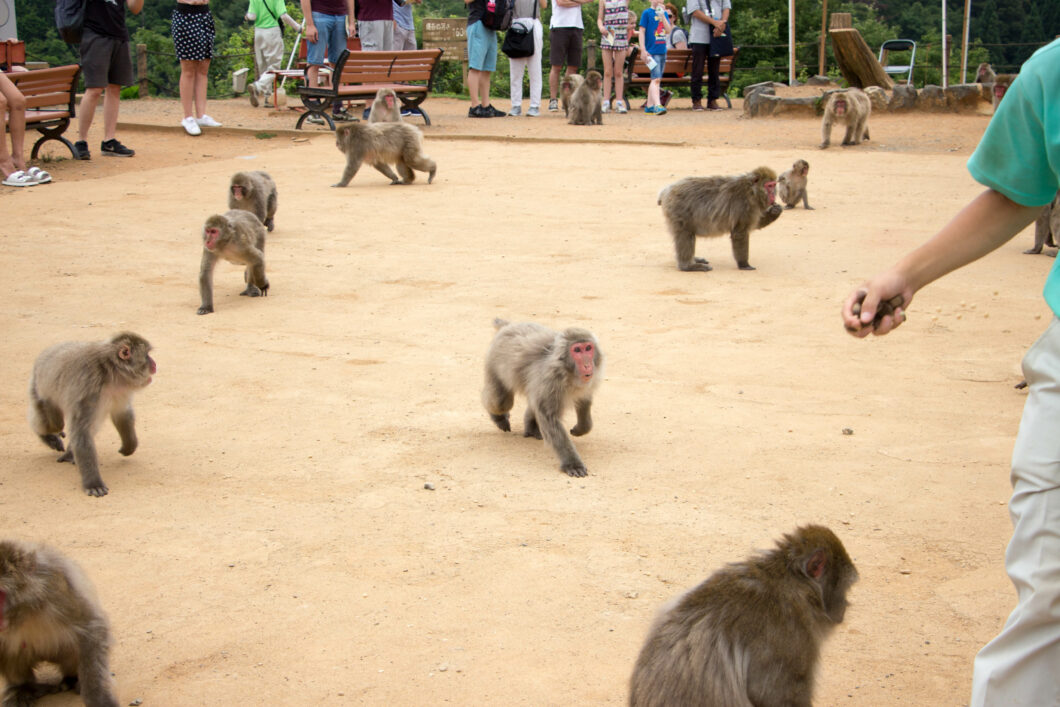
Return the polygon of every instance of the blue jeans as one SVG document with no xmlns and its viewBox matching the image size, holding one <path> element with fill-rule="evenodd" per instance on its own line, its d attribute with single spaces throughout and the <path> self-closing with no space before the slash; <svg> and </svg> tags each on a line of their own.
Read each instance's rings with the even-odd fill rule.
<svg viewBox="0 0 1060 707">
<path fill-rule="evenodd" d="M 318 31 L 318 40 L 314 43 L 308 43 L 307 50 L 307 64 L 319 66 L 324 65 L 325 49 L 327 50 L 327 58 L 333 66 L 346 48 L 346 15 L 333 15 L 322 13 L 312 12 L 312 19 Z"/>
</svg>

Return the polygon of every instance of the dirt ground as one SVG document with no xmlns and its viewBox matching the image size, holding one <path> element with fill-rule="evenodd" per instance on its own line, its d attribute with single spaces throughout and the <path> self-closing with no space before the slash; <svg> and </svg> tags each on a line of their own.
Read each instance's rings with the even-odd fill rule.
<svg viewBox="0 0 1060 707">
<path fill-rule="evenodd" d="M 847 617 L 823 649 L 817 705 L 966 705 L 973 655 L 1000 627 L 1016 596 L 1003 571 L 1010 453 L 1022 406 L 1019 359 L 1049 321 L 1040 291 L 1052 259 L 1024 254 L 1030 232 L 918 295 L 905 326 L 893 336 L 860 341 L 843 333 L 838 308 L 849 289 L 931 234 L 979 189 L 963 167 L 989 119 L 983 115 L 875 116 L 867 145 L 819 151 L 820 123 L 809 119 L 746 120 L 739 110 L 693 114 L 684 98 L 666 116 L 608 115 L 602 128 L 568 126 L 560 115 L 470 121 L 465 100 L 431 98 L 424 145 L 440 166 L 435 182 L 395 188 L 371 168 L 335 190 L 343 159 L 323 130 L 293 132 L 294 111 L 251 110 L 245 100 L 211 101 L 207 111 L 226 126 L 187 138 L 175 101 L 123 102 L 118 138 L 138 151 L 133 159 L 102 159 L 97 115 L 90 162 L 50 161 L 53 185 L 0 191 L 0 328 L 0 536 L 51 542 L 81 563 L 94 580 L 113 624 L 112 667 L 121 701 L 157 705 L 619 705 L 651 619 L 659 604 L 804 522 L 826 523 L 840 535 L 861 572 Z M 108 497 L 83 496 L 74 467 L 59 464 L 25 424 L 26 384 L 35 355 L 55 341 L 102 339 L 125 328 L 151 340 L 159 372 L 136 400 L 140 449 L 124 458 L 109 422 L 96 437 Z M 511 435 L 492 426 L 478 399 L 493 317 L 593 329 L 607 357 L 592 434 L 575 440 L 590 476 L 568 479 L 543 443 L 522 437 L 520 398 Z M 742 172 L 764 163 L 780 172 L 800 157 L 810 161 L 810 210 L 794 209 L 751 239 L 752 272 L 737 271 L 726 239 L 700 240 L 697 250 L 715 265 L 713 273 L 679 273 L 656 201 L 658 188 L 683 176 Z M 201 223 L 223 209 L 228 176 L 242 169 L 266 169 L 279 184 L 280 208 L 267 248 L 268 298 L 244 299 L 239 267 L 221 263 L 215 279 L 215 314 L 196 317 Z M 79 705 L 69 693 L 41 704 Z"/>
</svg>

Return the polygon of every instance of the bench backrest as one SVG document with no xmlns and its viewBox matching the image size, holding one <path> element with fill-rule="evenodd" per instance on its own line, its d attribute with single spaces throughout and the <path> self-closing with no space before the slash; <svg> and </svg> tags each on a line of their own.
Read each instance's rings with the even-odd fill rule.
<svg viewBox="0 0 1060 707">
<path fill-rule="evenodd" d="M 25 42 L 19 40 L 10 39 L 0 42 L 0 63 L 9 67 L 16 65 L 24 66 L 26 62 L 26 57 Z"/>
<path fill-rule="evenodd" d="M 443 50 L 439 48 L 434 49 L 395 51 L 371 51 L 349 52 L 337 62 L 333 78 L 333 86 L 349 84 L 400 83 L 424 83 L 429 87 L 432 83 Z"/>
<path fill-rule="evenodd" d="M 25 96 L 27 109 L 37 109 L 49 107 L 66 106 L 73 116 L 75 101 L 75 90 L 81 67 L 75 64 L 57 67 L 20 72 L 13 72 L 6 74 Z"/>
<path fill-rule="evenodd" d="M 691 75 L 692 57 L 692 49 L 669 49 L 664 67 L 664 75 L 676 75 L 682 77 Z M 650 80 L 650 71 L 645 64 L 643 55 L 639 52 L 639 47 L 635 47 L 632 61 L 630 63 L 627 77 L 628 81 L 646 82 Z M 730 82 L 732 68 L 740 50 L 739 47 L 735 47 L 733 56 L 721 57 L 719 64 L 719 79 L 721 85 L 726 85 Z M 704 78 L 707 74 L 706 62 L 704 63 Z"/>
</svg>

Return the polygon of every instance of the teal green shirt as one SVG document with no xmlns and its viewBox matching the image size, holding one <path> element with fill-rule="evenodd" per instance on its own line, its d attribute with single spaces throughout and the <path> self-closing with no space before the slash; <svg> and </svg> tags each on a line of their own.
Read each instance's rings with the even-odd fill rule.
<svg viewBox="0 0 1060 707">
<path fill-rule="evenodd" d="M 287 12 L 285 0 L 249 0 L 249 4 L 247 14 L 254 13 L 256 16 L 254 23 L 255 28 L 264 29 L 270 28 L 278 26 L 278 18 Z M 269 9 L 265 9 L 267 4 Z M 271 9 L 272 15 L 268 10 Z"/>
<path fill-rule="evenodd" d="M 1045 206 L 1054 199 L 1060 186 L 1060 39 L 1036 51 L 1023 65 L 1017 78 L 1010 86 L 967 165 L 972 177 L 982 184 L 1001 193 L 1016 203 L 1026 206 Z M 1044 298 L 1056 315 L 1060 318 L 1060 257 L 1051 269 L 1044 288 Z"/>
</svg>

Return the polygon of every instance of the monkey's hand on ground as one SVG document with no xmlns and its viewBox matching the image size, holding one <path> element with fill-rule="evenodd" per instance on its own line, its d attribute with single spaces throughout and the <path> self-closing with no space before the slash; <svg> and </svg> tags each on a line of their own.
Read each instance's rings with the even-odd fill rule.
<svg viewBox="0 0 1060 707">
<path fill-rule="evenodd" d="M 568 475 L 572 477 L 583 477 L 587 476 L 587 468 L 579 461 L 575 462 L 569 462 L 562 465 L 561 469 Z"/>
</svg>

